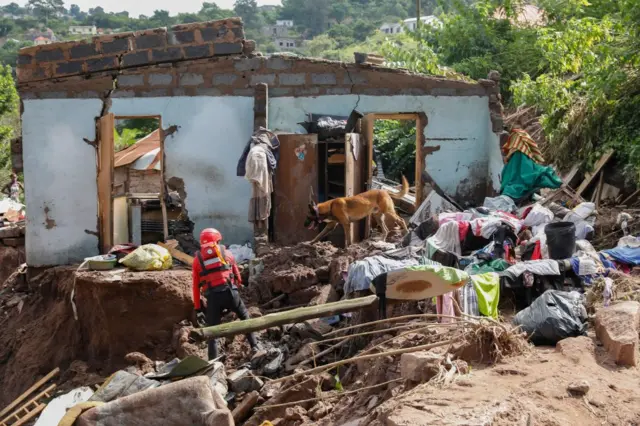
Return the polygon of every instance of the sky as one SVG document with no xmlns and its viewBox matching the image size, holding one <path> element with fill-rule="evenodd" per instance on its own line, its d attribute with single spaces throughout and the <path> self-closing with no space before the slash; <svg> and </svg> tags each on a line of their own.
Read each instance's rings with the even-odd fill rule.
<svg viewBox="0 0 640 426">
<path fill-rule="evenodd" d="M 67 9 L 71 4 L 77 4 L 85 13 L 90 8 L 101 6 L 106 12 L 118 12 L 126 10 L 132 16 L 136 17 L 141 14 L 148 15 L 152 15 L 154 10 L 168 10 L 172 16 L 182 12 L 197 12 L 201 7 L 203 0 L 137 0 L 133 1 L 129 0 L 64 0 Z M 232 9 L 235 0 L 211 0 L 208 2 L 214 2 L 222 8 Z M 267 5 L 280 4 L 280 0 L 257 0 L 258 5 Z M 29 1 L 27 0 L 13 0 L 17 3 L 23 6 Z M 5 5 L 12 2 L 10 0 L 0 0 L 0 4 Z"/>
</svg>

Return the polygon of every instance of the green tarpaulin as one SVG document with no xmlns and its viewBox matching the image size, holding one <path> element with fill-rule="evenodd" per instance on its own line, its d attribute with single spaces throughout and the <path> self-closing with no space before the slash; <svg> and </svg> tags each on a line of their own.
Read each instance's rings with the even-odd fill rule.
<svg viewBox="0 0 640 426">
<path fill-rule="evenodd" d="M 539 189 L 546 188 L 558 188 L 562 185 L 562 181 L 556 174 L 552 168 L 535 163 L 532 159 L 520 152 L 516 152 L 502 170 L 501 194 L 506 195 L 517 201 L 526 196 Z"/>
</svg>

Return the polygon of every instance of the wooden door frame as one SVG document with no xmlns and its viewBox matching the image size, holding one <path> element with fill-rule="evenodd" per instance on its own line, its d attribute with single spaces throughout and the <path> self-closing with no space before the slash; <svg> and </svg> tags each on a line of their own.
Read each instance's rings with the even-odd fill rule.
<svg viewBox="0 0 640 426">
<path fill-rule="evenodd" d="M 416 150 L 415 173 L 414 182 L 415 180 L 416 195 L 415 210 L 423 203 L 423 188 L 424 184 L 423 180 L 424 158 L 424 129 L 427 124 L 426 114 L 422 113 L 396 113 L 392 114 L 382 113 L 371 113 L 365 115 L 362 121 L 363 128 L 368 146 L 369 161 L 367 163 L 368 189 L 372 189 L 372 171 L 373 150 L 374 124 L 375 120 L 408 120 L 416 122 Z"/>
<path fill-rule="evenodd" d="M 158 120 L 158 128 L 160 135 L 160 147 L 161 163 L 160 176 L 161 180 L 160 201 L 162 210 L 164 239 L 168 239 L 168 218 L 165 200 L 165 151 L 164 146 L 165 132 L 162 125 L 162 119 L 160 115 L 117 115 L 109 113 L 97 119 L 98 158 L 97 165 L 98 214 L 99 233 L 99 249 L 101 254 L 105 254 L 113 247 L 113 185 L 115 148 L 114 134 L 116 120 L 153 118 Z"/>
</svg>

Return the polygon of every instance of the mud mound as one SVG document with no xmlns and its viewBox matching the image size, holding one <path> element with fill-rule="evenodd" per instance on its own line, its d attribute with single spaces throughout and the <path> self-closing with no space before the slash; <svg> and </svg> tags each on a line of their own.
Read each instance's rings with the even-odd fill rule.
<svg viewBox="0 0 640 426">
<path fill-rule="evenodd" d="M 29 282 L 30 291 L 20 312 L 15 306 L 0 322 L 0 390 L 0 406 L 7 404 L 42 376 L 58 366 L 61 370 L 61 382 L 68 381 L 79 383 L 86 379 L 90 382 L 98 380 L 127 365 L 125 355 L 138 351 L 154 359 L 168 359 L 174 357 L 173 333 L 175 324 L 189 318 L 193 312 L 191 301 L 191 272 L 185 270 L 133 273 L 122 270 L 106 272 L 83 272 L 78 274 L 75 285 L 75 300 L 78 316 L 75 321 L 70 300 L 74 282 L 75 268 L 71 267 L 50 268 Z"/>
<path fill-rule="evenodd" d="M 25 262 L 25 255 L 24 248 L 18 248 L 2 246 L 0 244 L 0 288 L 2 285 L 21 264 Z"/>
<path fill-rule="evenodd" d="M 186 270 L 176 270 L 157 272 L 128 272 L 123 270 L 116 275 L 112 272 L 82 272 L 77 275 L 76 286 L 76 301 L 81 331 L 87 349 L 86 360 L 90 366 L 110 370 L 122 365 L 123 357 L 130 352 L 139 351 L 153 359 L 166 359 L 173 351 L 172 339 L 174 325 L 191 316 L 193 312 L 191 289 L 191 272 Z"/>
</svg>

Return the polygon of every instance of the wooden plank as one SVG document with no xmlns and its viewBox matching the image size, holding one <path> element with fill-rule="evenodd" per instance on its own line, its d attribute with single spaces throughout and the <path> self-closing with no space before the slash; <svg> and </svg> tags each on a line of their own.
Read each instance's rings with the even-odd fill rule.
<svg viewBox="0 0 640 426">
<path fill-rule="evenodd" d="M 15 423 L 11 423 L 12 426 L 16 426 L 21 425 L 25 423 L 34 416 L 45 408 L 47 404 L 39 404 L 37 401 L 56 388 L 56 384 L 52 384 L 43 391 L 38 394 L 24 404 L 19 408 L 2 420 L 2 423 L 7 423 L 13 416 L 17 420 Z M 34 410 L 30 410 L 28 406 L 35 403 L 36 407 Z M 24 417 L 20 415 L 20 411 L 25 410 L 25 415 Z"/>
<path fill-rule="evenodd" d="M 253 391 L 246 395 L 241 403 L 233 410 L 232 415 L 235 423 L 239 424 L 246 419 L 253 408 L 257 403 L 259 398 L 259 394 L 257 391 Z"/>
<path fill-rule="evenodd" d="M 98 119 L 99 134 L 98 155 L 98 173 L 97 177 L 98 195 L 99 218 L 100 228 L 99 234 L 101 253 L 106 254 L 110 250 L 113 245 L 113 203 L 112 196 L 113 176 L 114 154 L 114 135 L 115 121 L 114 114 L 108 114 Z"/>
<path fill-rule="evenodd" d="M 625 205 L 635 197 L 637 197 L 640 193 L 640 189 L 639 189 L 635 191 L 630 195 L 630 196 L 623 200 L 621 204 L 624 205 Z"/>
<path fill-rule="evenodd" d="M 415 200 L 414 211 L 417 210 L 422 203 L 424 198 L 423 170 L 425 169 L 425 160 L 423 152 L 424 129 L 427 124 L 417 114 L 416 125 L 416 150 L 415 173 Z"/>
<path fill-rule="evenodd" d="M 309 319 L 327 317 L 341 313 L 351 312 L 369 307 L 378 302 L 377 295 L 366 296 L 366 297 L 350 299 L 313 306 L 309 306 L 277 313 L 274 313 L 251 319 L 226 323 L 219 325 L 191 330 L 190 337 L 198 341 L 204 341 L 219 337 L 233 336 L 239 334 L 244 334 L 286 324 L 290 324 L 304 321 Z"/>
<path fill-rule="evenodd" d="M 176 259 L 188 265 L 188 266 L 192 266 L 194 260 L 193 256 L 191 256 L 181 251 L 176 248 L 162 242 L 158 242 L 157 244 L 162 247 L 168 250 L 171 255 Z"/>
<path fill-rule="evenodd" d="M 0 412 L 0 418 L 17 406 L 32 393 L 43 385 L 48 381 L 55 376 L 60 372 L 60 368 L 56 368 L 45 376 L 33 385 Z"/>
<path fill-rule="evenodd" d="M 385 114 L 381 114 L 375 113 L 377 114 L 371 114 L 375 120 L 408 120 L 415 121 L 419 118 L 418 114 L 414 113 L 403 113 Z"/>
<path fill-rule="evenodd" d="M 598 185 L 596 189 L 596 196 L 595 198 L 596 208 L 599 208 L 603 190 L 604 184 L 604 172 L 600 172 L 600 175 Z"/>
<path fill-rule="evenodd" d="M 366 184 L 365 191 L 372 188 L 373 170 L 372 162 L 373 158 L 374 127 L 375 117 L 372 113 L 364 117 L 361 121 L 362 136 L 363 151 L 367 151 L 366 163 L 365 167 L 366 173 Z M 364 239 L 368 239 L 370 237 L 372 222 L 371 216 L 367 217 L 364 232 Z"/>
<path fill-rule="evenodd" d="M 595 165 L 593 172 L 586 175 L 584 180 L 576 191 L 577 196 L 582 196 L 582 194 L 589 186 L 598 174 L 607 163 L 611 159 L 615 152 L 613 149 L 611 149 L 601 156 L 601 157 Z"/>
<path fill-rule="evenodd" d="M 345 196 L 352 196 L 364 192 L 365 182 L 365 177 L 363 172 L 364 164 L 367 153 L 363 148 L 360 134 L 351 133 L 345 135 Z M 350 236 L 352 244 L 361 241 L 362 235 L 360 231 L 360 221 L 350 224 Z M 354 158 L 352 147 L 355 146 L 355 151 L 357 154 L 357 158 Z"/>
<path fill-rule="evenodd" d="M 161 207 L 163 224 L 163 233 L 165 242 L 169 238 L 168 225 L 168 221 L 166 203 L 166 194 L 165 171 L 165 166 L 164 145 L 166 134 L 165 130 L 162 127 L 162 121 L 161 119 L 159 124 L 160 138 L 160 149 L 159 153 L 161 160 L 160 173 L 161 177 L 160 198 Z"/>
<path fill-rule="evenodd" d="M 280 148 L 280 156 L 275 178 L 274 197 L 274 240 L 280 244 L 295 244 L 302 241 L 309 241 L 317 235 L 317 230 L 310 230 L 304 227 L 304 222 L 309 212 L 308 206 L 311 189 L 318 195 L 318 147 L 317 134 L 279 134 Z"/>
</svg>

